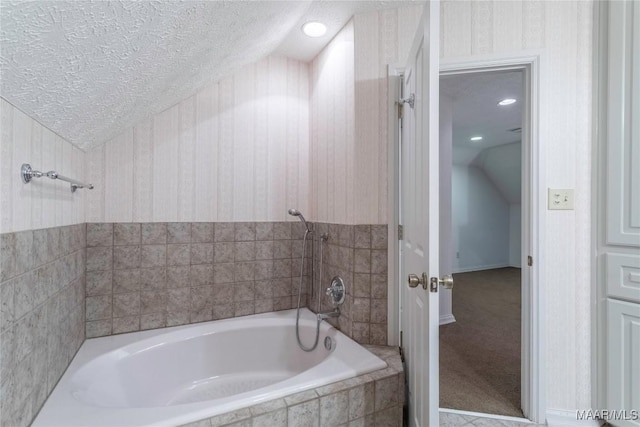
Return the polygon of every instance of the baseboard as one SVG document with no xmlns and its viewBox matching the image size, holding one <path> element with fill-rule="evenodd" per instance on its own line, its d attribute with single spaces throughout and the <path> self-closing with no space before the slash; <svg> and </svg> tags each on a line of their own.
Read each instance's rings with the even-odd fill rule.
<svg viewBox="0 0 640 427">
<path fill-rule="evenodd" d="M 439 323 L 440 325 L 444 325 L 456 322 L 456 320 L 453 314 L 447 314 L 445 315 L 441 315 L 439 319 Z"/>
<path fill-rule="evenodd" d="M 460 268 L 455 268 L 453 269 L 453 273 L 461 273 L 477 271 L 488 270 L 493 269 L 510 267 L 509 263 L 505 263 L 503 264 L 485 265 L 468 267 Z"/>
<path fill-rule="evenodd" d="M 605 422 L 597 420 L 577 420 L 577 411 L 555 410 L 552 409 L 547 411 L 547 425 L 550 427 L 599 427 Z"/>
</svg>

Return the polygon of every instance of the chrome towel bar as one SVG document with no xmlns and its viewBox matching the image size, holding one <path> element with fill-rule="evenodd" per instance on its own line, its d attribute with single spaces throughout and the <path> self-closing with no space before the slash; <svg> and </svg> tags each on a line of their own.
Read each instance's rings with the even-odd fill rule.
<svg viewBox="0 0 640 427">
<path fill-rule="evenodd" d="M 27 163 L 22 164 L 21 171 L 21 176 L 24 183 L 29 183 L 32 178 L 40 178 L 44 176 L 53 179 L 57 179 L 68 182 L 70 183 L 71 191 L 72 193 L 79 189 L 85 188 L 92 189 L 95 187 L 91 184 L 86 184 L 70 178 L 61 175 L 54 171 L 43 172 L 32 169 L 31 165 Z"/>
</svg>

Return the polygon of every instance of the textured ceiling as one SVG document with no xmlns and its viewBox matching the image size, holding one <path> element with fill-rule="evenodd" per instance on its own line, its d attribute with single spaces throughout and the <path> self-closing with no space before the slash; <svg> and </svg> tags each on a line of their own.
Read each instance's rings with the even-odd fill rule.
<svg viewBox="0 0 640 427">
<path fill-rule="evenodd" d="M 1 21 L 0 37 L 1 95 L 11 103 L 81 148 L 86 148 L 112 138 L 124 130 L 151 115 L 157 113 L 190 96 L 206 85 L 227 75 L 239 67 L 263 57 L 276 49 L 309 6 L 310 1 L 243 2 L 225 1 L 45 1 L 23 2 L 3 0 L 0 4 Z"/>
<path fill-rule="evenodd" d="M 274 52 L 302 60 L 312 59 L 354 14 L 374 9 L 404 6 L 412 1 L 333 1 L 319 0 L 273 1 L 115 1 L 0 1 L 0 96 L 83 150 L 108 140 L 148 117 L 164 110 L 196 93 L 200 89 L 227 76 L 242 66 Z M 318 39 L 311 39 L 302 35 L 299 27 L 310 19 L 327 22 L 328 34 Z"/>
</svg>

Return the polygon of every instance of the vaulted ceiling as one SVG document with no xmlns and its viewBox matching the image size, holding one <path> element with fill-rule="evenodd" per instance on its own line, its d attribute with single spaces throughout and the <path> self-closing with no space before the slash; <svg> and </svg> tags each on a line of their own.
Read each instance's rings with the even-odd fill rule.
<svg viewBox="0 0 640 427">
<path fill-rule="evenodd" d="M 0 5 L 0 96 L 83 150 L 113 138 L 126 129 L 192 95 L 205 86 L 221 79 L 241 67 L 274 52 L 303 60 L 310 60 L 355 13 L 378 8 L 397 7 L 409 2 L 379 1 L 139 1 L 117 0 L 92 2 L 82 1 L 2 1 Z M 314 40 L 301 36 L 300 25 L 310 20 L 324 20 L 329 28 L 325 37 Z"/>
</svg>

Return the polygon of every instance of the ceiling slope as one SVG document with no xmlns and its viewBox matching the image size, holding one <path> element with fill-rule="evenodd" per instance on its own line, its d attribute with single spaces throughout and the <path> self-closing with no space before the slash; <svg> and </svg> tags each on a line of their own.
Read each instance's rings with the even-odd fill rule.
<svg viewBox="0 0 640 427">
<path fill-rule="evenodd" d="M 8 101 L 83 150 L 110 139 L 149 116 L 162 111 L 197 92 L 201 88 L 224 77 L 243 65 L 256 61 L 274 51 L 303 16 L 312 1 L 235 1 L 3 1 L 0 5 L 0 94 Z"/>
</svg>

